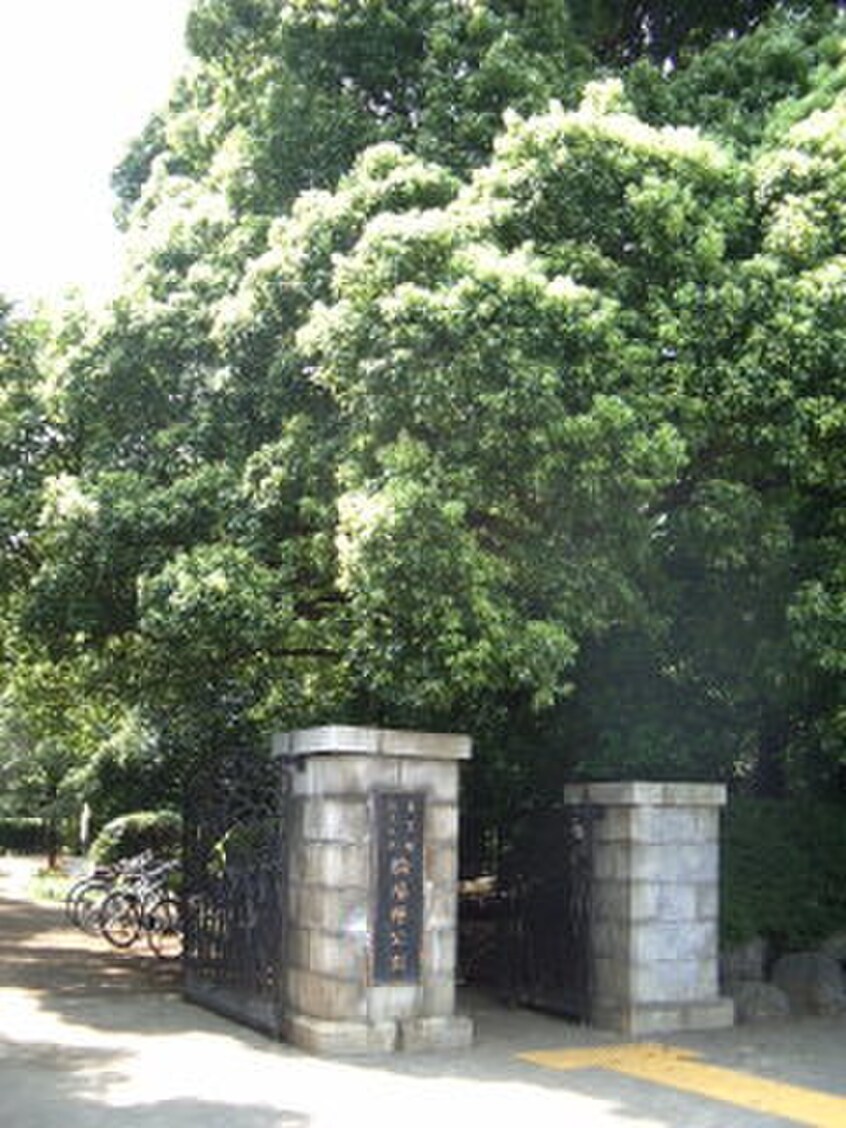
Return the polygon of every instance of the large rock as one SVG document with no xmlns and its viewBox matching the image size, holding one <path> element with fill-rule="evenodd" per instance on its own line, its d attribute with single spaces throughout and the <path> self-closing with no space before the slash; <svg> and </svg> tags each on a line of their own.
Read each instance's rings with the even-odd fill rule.
<svg viewBox="0 0 846 1128">
<path fill-rule="evenodd" d="M 825 940 L 819 948 L 825 954 L 833 958 L 842 964 L 846 965 L 846 931 L 842 931 L 832 935 Z"/>
<path fill-rule="evenodd" d="M 730 992 L 735 1004 L 735 1015 L 737 1023 L 751 1023 L 788 1018 L 791 1012 L 787 996 L 781 989 L 770 983 L 749 980 L 736 982 L 731 988 Z"/>
<path fill-rule="evenodd" d="M 794 1014 L 832 1015 L 846 1012 L 846 981 L 838 961 L 822 952 L 803 952 L 790 954 L 780 958 L 773 967 L 772 982 L 786 994 Z"/>
</svg>

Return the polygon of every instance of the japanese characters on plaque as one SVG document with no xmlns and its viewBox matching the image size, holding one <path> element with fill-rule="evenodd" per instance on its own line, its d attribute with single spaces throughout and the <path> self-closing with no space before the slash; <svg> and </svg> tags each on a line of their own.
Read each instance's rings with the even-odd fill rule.
<svg viewBox="0 0 846 1128">
<path fill-rule="evenodd" d="M 406 983 L 419 980 L 423 922 L 423 883 L 425 795 L 421 792 L 378 792 L 376 797 L 377 889 L 374 937 L 374 981 L 378 984 Z"/>
</svg>

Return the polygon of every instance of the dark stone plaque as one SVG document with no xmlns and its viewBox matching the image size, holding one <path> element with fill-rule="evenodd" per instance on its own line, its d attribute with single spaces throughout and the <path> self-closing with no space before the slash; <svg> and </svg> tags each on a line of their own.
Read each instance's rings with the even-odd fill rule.
<svg viewBox="0 0 846 1128">
<path fill-rule="evenodd" d="M 374 983 L 379 984 L 413 983 L 419 980 L 423 922 L 423 879 L 425 796 L 423 792 L 380 792 L 375 795 L 377 866 L 377 895 L 374 936 Z"/>
</svg>

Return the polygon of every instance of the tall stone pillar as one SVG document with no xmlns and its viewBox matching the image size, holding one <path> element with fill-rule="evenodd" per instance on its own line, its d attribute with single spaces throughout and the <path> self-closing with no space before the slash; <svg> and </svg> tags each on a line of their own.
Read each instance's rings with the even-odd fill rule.
<svg viewBox="0 0 846 1128">
<path fill-rule="evenodd" d="M 577 784 L 565 790 L 565 803 L 599 808 L 594 833 L 592 934 L 593 952 L 593 999 L 591 1020 L 596 1026 L 634 1035 L 730 1026 L 733 1022 L 733 1003 L 718 994 L 719 813 L 727 797 L 722 785 L 642 783 Z"/>
<path fill-rule="evenodd" d="M 464 1047 L 472 1040 L 471 1020 L 455 1014 L 455 973 L 457 937 L 458 766 L 472 754 L 468 737 L 359 727 L 329 726 L 277 734 L 273 750 L 293 763 L 292 804 L 289 823 L 288 898 L 284 1034 L 291 1042 L 311 1051 L 338 1054 L 415 1049 Z"/>
</svg>

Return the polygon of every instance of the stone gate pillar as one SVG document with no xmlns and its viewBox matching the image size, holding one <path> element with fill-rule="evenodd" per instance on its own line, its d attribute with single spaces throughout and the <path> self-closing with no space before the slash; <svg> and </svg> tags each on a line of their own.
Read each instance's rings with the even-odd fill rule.
<svg viewBox="0 0 846 1128">
<path fill-rule="evenodd" d="M 470 1019 L 455 1014 L 455 974 L 457 933 L 458 767 L 472 754 L 469 737 L 357 727 L 329 726 L 276 734 L 273 751 L 292 762 L 292 806 L 289 818 L 288 897 L 284 1036 L 309 1051 L 338 1054 L 411 1049 L 464 1047 L 473 1039 Z"/>
<path fill-rule="evenodd" d="M 719 813 L 727 798 L 723 785 L 635 782 L 576 785 L 565 788 L 565 803 L 594 806 L 599 812 L 594 827 L 592 938 L 593 998 L 591 1020 L 594 1025 L 634 1035 L 730 1026 L 733 1022 L 733 1003 L 718 994 Z"/>
</svg>

